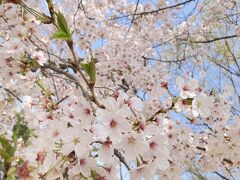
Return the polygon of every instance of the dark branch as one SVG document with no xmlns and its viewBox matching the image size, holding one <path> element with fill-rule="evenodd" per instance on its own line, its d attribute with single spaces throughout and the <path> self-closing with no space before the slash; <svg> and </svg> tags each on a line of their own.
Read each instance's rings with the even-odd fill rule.
<svg viewBox="0 0 240 180">
<path fill-rule="evenodd" d="M 131 14 L 122 16 L 120 17 L 114 18 L 116 19 L 123 18 L 131 16 L 142 16 L 152 14 L 156 14 L 162 11 L 170 9 L 176 8 L 180 6 L 182 6 L 189 3 L 193 1 L 196 1 L 194 0 L 186 0 L 188 1 L 184 1 L 184 2 L 173 5 L 160 8 L 155 10 L 149 11 L 147 11 L 136 13 Z"/>
<path fill-rule="evenodd" d="M 9 89 L 7 88 L 5 88 L 0 85 L 0 89 L 1 87 L 3 89 L 14 97 L 20 102 L 23 103 L 23 101 L 15 94 Z"/>
<path fill-rule="evenodd" d="M 127 32 L 129 32 L 131 28 L 133 23 L 134 23 L 135 17 L 135 15 L 133 15 L 130 25 Z M 136 14 L 139 4 L 140 0 L 137 0 L 136 6 L 135 7 L 134 14 Z"/>
<path fill-rule="evenodd" d="M 227 178 L 216 171 L 214 173 L 221 177 L 222 179 L 227 180 L 231 180 Z"/>
<path fill-rule="evenodd" d="M 58 105 L 68 98 L 70 97 L 68 95 L 64 97 L 58 101 L 55 105 L 56 107 Z"/>
<path fill-rule="evenodd" d="M 200 41 L 190 41 L 193 43 L 200 43 L 198 44 L 202 43 L 206 43 L 204 44 L 209 43 L 210 43 L 221 40 L 235 38 L 238 36 L 236 35 L 229 35 L 231 36 L 218 37 L 210 40 Z"/>
<path fill-rule="evenodd" d="M 122 162 L 130 172 L 130 170 L 131 170 L 127 163 L 126 163 L 125 159 L 117 149 L 114 149 L 114 155 L 116 155 L 116 158 L 117 156 L 121 163 Z"/>
<path fill-rule="evenodd" d="M 176 4 L 174 5 L 161 8 L 160 8 L 156 10 L 150 11 L 139 13 L 133 14 L 136 15 L 145 15 L 155 13 L 159 13 L 161 11 L 174 8 L 181 6 L 182 6 L 191 2 L 195 0 L 188 0 L 186 1 L 185 1 L 181 3 Z"/>
</svg>

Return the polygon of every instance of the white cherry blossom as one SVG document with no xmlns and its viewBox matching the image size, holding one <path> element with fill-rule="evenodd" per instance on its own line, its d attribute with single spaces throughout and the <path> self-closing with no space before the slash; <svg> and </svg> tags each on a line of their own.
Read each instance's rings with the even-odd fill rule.
<svg viewBox="0 0 240 180">
<path fill-rule="evenodd" d="M 178 76 L 176 79 L 176 83 L 178 86 L 180 90 L 180 97 L 184 99 L 188 98 L 192 98 L 196 96 L 195 91 L 196 90 L 198 86 L 198 82 L 194 79 L 192 79 L 185 81 L 182 77 Z"/>
<path fill-rule="evenodd" d="M 74 126 L 76 127 L 71 127 L 66 129 L 65 131 L 61 136 L 62 142 L 63 140 L 63 145 L 61 150 L 64 155 L 67 155 L 73 151 L 79 156 L 84 155 L 82 154 L 88 153 L 89 149 L 89 142 L 91 141 L 91 137 L 80 127 L 78 126 Z"/>
<path fill-rule="evenodd" d="M 214 101 L 214 99 L 211 95 L 209 98 L 206 94 L 203 93 L 201 94 L 197 97 L 193 99 L 192 106 L 192 112 L 194 117 L 198 117 L 199 115 L 204 118 L 206 118 L 210 116 L 211 114 Z"/>
<path fill-rule="evenodd" d="M 149 150 L 149 147 L 146 141 L 142 135 L 140 134 L 135 133 L 131 133 L 124 135 L 122 142 L 117 146 L 122 147 L 123 150 L 127 161 L 131 161 L 137 158 L 139 158 L 139 155 L 142 155 Z"/>
</svg>

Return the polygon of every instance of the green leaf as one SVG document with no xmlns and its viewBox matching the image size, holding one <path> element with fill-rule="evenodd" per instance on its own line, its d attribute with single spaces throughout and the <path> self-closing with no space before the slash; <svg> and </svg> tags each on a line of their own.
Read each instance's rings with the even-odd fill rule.
<svg viewBox="0 0 240 180">
<path fill-rule="evenodd" d="M 7 176 L 6 180 L 16 180 L 15 176 L 14 175 L 11 175 Z"/>
<path fill-rule="evenodd" d="M 7 150 L 0 149 L 0 157 L 4 159 L 5 160 L 7 160 L 11 158 L 11 156 L 5 151 Z"/>
<path fill-rule="evenodd" d="M 90 79 L 93 83 L 93 85 L 96 81 L 96 70 L 94 61 L 92 61 L 90 62 L 85 64 L 81 63 L 81 66 L 85 72 L 86 72 Z"/>
<path fill-rule="evenodd" d="M 16 171 L 17 170 L 16 167 L 11 167 L 8 171 L 7 173 L 7 177 L 11 177 Z M 14 177 L 14 176 L 13 175 L 13 177 Z"/>
<path fill-rule="evenodd" d="M 1 159 L 0 162 L 0 171 L 4 171 L 4 163 Z"/>
<path fill-rule="evenodd" d="M 62 30 L 59 30 L 53 34 L 51 38 L 55 39 L 66 40 L 70 40 L 71 39 L 71 35 L 67 33 Z"/>
<path fill-rule="evenodd" d="M 10 150 L 9 149 L 8 154 L 12 157 L 13 157 L 16 151 L 17 147 L 16 145 L 14 146 L 12 146 Z"/>
<path fill-rule="evenodd" d="M 12 147 L 9 141 L 10 140 L 7 140 L 2 134 L 0 137 L 0 143 L 3 149 L 7 151 L 11 150 Z"/>
<path fill-rule="evenodd" d="M 25 161 L 21 158 L 20 158 L 16 160 L 17 165 L 22 165 L 24 162 Z"/>
<path fill-rule="evenodd" d="M 91 171 L 91 177 L 94 178 L 92 179 L 97 178 L 98 175 L 96 171 L 92 170 Z"/>
<path fill-rule="evenodd" d="M 57 17 L 57 21 L 59 29 L 60 30 L 61 30 L 67 34 L 70 34 L 66 20 L 62 13 L 58 12 L 56 15 Z"/>
<path fill-rule="evenodd" d="M 31 68 L 38 68 L 39 67 L 39 63 L 34 59 L 29 59 L 28 64 L 30 69 Z"/>
<path fill-rule="evenodd" d="M 72 38 L 72 34 L 71 34 L 69 29 L 68 26 L 68 25 L 65 18 L 62 13 L 58 12 L 57 14 L 56 12 L 57 20 L 58 31 L 53 34 L 52 37 L 52 38 L 56 39 L 65 40 L 71 40 Z"/>
<path fill-rule="evenodd" d="M 13 130 L 12 130 L 13 132 L 12 139 L 15 144 L 19 138 L 22 138 L 25 144 L 27 144 L 28 139 L 30 138 L 32 134 L 32 130 L 28 128 L 26 122 L 24 122 L 24 119 L 19 112 L 18 114 L 17 112 L 16 117 L 17 121 L 16 122 L 14 126 L 13 125 Z"/>
<path fill-rule="evenodd" d="M 99 148 L 98 149 L 95 145 L 92 150 L 94 152 L 98 152 Z"/>
<path fill-rule="evenodd" d="M 0 156 L 6 161 L 11 162 L 13 157 L 14 157 L 15 151 L 16 153 L 17 146 L 15 145 L 12 146 L 9 140 L 7 140 L 2 134 L 0 137 L 0 141 L 2 148 L 1 150 L 0 148 Z"/>
</svg>

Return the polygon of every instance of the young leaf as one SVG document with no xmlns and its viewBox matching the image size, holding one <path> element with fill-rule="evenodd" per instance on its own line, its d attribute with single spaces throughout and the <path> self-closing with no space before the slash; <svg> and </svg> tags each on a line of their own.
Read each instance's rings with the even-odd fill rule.
<svg viewBox="0 0 240 180">
<path fill-rule="evenodd" d="M 7 140 L 2 134 L 0 137 L 0 143 L 3 149 L 7 151 L 9 151 L 12 147 L 9 141 L 10 140 Z"/>
<path fill-rule="evenodd" d="M 1 159 L 0 162 L 0 171 L 4 171 L 4 163 Z M 0 177 L 1 177 L 1 176 L 0 175 Z"/>
<path fill-rule="evenodd" d="M 17 121 L 16 122 L 14 126 L 12 132 L 13 130 L 12 141 L 16 143 L 19 138 L 22 138 L 25 144 L 26 144 L 28 140 L 32 134 L 32 130 L 28 128 L 26 123 L 23 118 L 20 114 L 16 114 Z"/>
<path fill-rule="evenodd" d="M 15 176 L 14 175 L 11 175 L 7 176 L 6 180 L 16 180 Z"/>
<path fill-rule="evenodd" d="M 51 38 L 56 39 L 66 40 L 70 40 L 71 39 L 71 35 L 67 33 L 62 30 L 59 30 L 53 34 Z"/>
<path fill-rule="evenodd" d="M 81 66 L 83 69 L 87 74 L 92 82 L 95 83 L 96 81 L 96 70 L 95 65 L 93 61 L 90 62 L 85 64 L 81 63 Z"/>
<path fill-rule="evenodd" d="M 58 31 L 53 34 L 52 37 L 53 38 L 55 39 L 66 40 L 66 41 L 71 40 L 71 36 L 72 36 L 69 29 L 65 18 L 62 13 L 58 12 L 57 14 L 56 12 L 57 20 Z"/>
<path fill-rule="evenodd" d="M 91 171 L 91 176 L 93 179 L 97 178 L 98 175 L 96 171 L 92 170 Z"/>
<path fill-rule="evenodd" d="M 59 29 L 60 30 L 61 30 L 67 34 L 70 34 L 69 31 L 67 23 L 65 18 L 62 13 L 58 12 L 56 15 L 57 17 L 57 21 Z"/>
<path fill-rule="evenodd" d="M 2 148 L 1 150 L 0 148 L 0 157 L 2 157 L 3 158 L 5 162 L 11 163 L 12 161 L 17 148 L 17 146 L 15 145 L 12 146 L 9 140 L 7 140 L 2 134 L 0 137 L 0 141 Z"/>
<path fill-rule="evenodd" d="M 17 170 L 16 167 L 12 167 L 8 170 L 7 175 L 8 176 L 13 175 L 16 171 Z"/>
<path fill-rule="evenodd" d="M 0 157 L 5 160 L 7 160 L 11 158 L 11 156 L 5 151 L 7 150 L 0 149 Z"/>
</svg>

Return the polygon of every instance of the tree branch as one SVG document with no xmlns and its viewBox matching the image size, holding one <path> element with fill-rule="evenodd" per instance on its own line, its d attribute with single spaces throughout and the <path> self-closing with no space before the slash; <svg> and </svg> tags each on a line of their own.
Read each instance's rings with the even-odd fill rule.
<svg viewBox="0 0 240 180">
<path fill-rule="evenodd" d="M 194 0 L 188 0 L 183 2 L 170 6 L 168 6 L 161 8 L 155 10 L 142 12 L 136 13 L 131 14 L 122 16 L 120 17 L 114 18 L 116 19 L 123 18 L 131 16 L 140 16 L 152 14 L 156 14 L 162 11 L 170 9 L 176 8 L 180 6 L 182 6 L 189 3 L 193 1 L 196 1 Z"/>
<path fill-rule="evenodd" d="M 190 41 L 190 42 L 194 43 L 198 43 L 201 44 L 199 43 L 207 44 L 205 43 L 210 43 L 221 40 L 235 38 L 238 36 L 236 35 L 228 35 L 230 36 L 218 37 L 217 37 L 213 39 L 202 41 Z"/>
<path fill-rule="evenodd" d="M 160 114 L 161 113 L 165 113 L 169 111 L 170 109 L 171 111 L 174 106 L 174 103 L 172 103 L 171 107 L 170 107 L 166 109 L 160 109 L 147 119 L 146 122 L 153 121 L 156 115 Z"/>
<path fill-rule="evenodd" d="M 14 97 L 20 102 L 23 103 L 23 101 L 15 94 L 9 89 L 8 88 L 4 88 L 4 87 L 0 85 L 0 88 L 4 89 L 6 91 Z"/>
<path fill-rule="evenodd" d="M 114 149 L 114 155 L 116 155 L 116 158 L 117 156 L 120 161 L 121 162 L 125 165 L 128 170 L 130 171 L 131 169 L 126 162 L 125 159 L 117 149 Z"/>
<path fill-rule="evenodd" d="M 216 171 L 214 173 L 221 177 L 222 179 L 227 180 L 231 180 L 227 178 L 221 174 Z"/>
<path fill-rule="evenodd" d="M 82 91 L 84 96 L 87 97 L 89 97 L 88 93 L 86 89 L 78 80 L 75 76 L 55 66 L 48 64 L 43 64 L 45 65 L 40 68 L 46 69 L 44 68 L 49 69 L 50 69 L 60 74 L 63 74 L 64 75 L 75 82 L 77 86 L 79 86 L 80 87 Z"/>
</svg>

